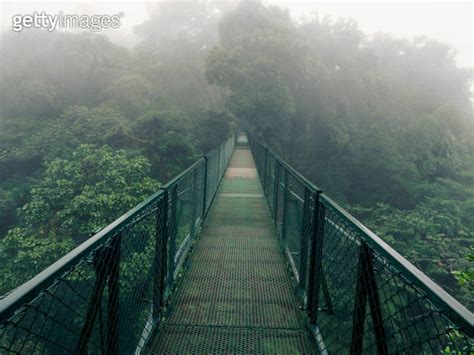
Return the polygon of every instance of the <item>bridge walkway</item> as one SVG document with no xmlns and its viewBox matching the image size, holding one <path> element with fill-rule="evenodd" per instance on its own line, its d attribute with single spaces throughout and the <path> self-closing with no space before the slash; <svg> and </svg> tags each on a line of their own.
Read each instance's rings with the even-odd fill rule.
<svg viewBox="0 0 474 355">
<path fill-rule="evenodd" d="M 171 301 L 172 309 L 167 317 L 158 328 L 150 347 L 151 353 L 161 354 L 166 353 L 313 353 L 315 347 L 305 326 L 283 254 L 280 247 L 277 234 L 263 192 L 251 151 L 246 147 L 238 147 L 234 152 L 226 172 L 199 236 L 189 257 L 188 265 Z"/>
</svg>

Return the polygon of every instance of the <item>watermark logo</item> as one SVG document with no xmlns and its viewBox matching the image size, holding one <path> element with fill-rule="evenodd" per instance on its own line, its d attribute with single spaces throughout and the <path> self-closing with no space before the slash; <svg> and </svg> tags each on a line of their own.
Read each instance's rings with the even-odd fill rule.
<svg viewBox="0 0 474 355">
<path fill-rule="evenodd" d="M 93 32 L 99 32 L 105 29 L 118 29 L 121 25 L 121 18 L 123 17 L 123 13 L 112 15 L 80 15 L 64 14 L 62 11 L 54 15 L 43 12 L 34 12 L 31 14 L 17 14 L 12 17 L 12 30 L 15 32 L 19 32 L 26 28 L 42 28 L 51 32 L 59 28 L 62 29 L 87 29 Z"/>
</svg>

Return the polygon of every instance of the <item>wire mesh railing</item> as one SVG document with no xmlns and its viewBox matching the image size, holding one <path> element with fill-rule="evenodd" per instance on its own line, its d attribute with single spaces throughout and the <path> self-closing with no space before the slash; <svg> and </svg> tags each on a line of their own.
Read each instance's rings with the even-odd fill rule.
<svg viewBox="0 0 474 355">
<path fill-rule="evenodd" d="M 121 354 L 140 353 L 161 317 L 163 309 L 176 281 L 178 272 L 199 229 L 225 171 L 233 150 L 235 138 L 231 137 L 223 144 L 199 160 L 184 172 L 165 185 L 156 193 L 79 246 L 32 279 L 15 290 L 0 301 L 0 353 L 32 354 L 85 353 Z"/>
<path fill-rule="evenodd" d="M 323 353 L 382 353 L 433 353 L 466 354 L 474 352 L 474 318 L 473 314 L 327 196 L 259 141 L 248 134 L 249 142 L 265 194 L 284 249 L 297 282 L 300 296 L 319 349 Z"/>
</svg>

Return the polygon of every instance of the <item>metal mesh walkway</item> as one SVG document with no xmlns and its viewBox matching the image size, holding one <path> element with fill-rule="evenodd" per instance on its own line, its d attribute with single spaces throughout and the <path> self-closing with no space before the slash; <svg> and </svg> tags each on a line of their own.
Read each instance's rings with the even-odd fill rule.
<svg viewBox="0 0 474 355">
<path fill-rule="evenodd" d="M 154 194 L 110 224 L 30 280 L 0 300 L 0 354 L 55 354 L 70 353 L 87 354 L 196 353 L 310 353 L 315 349 L 324 354 L 389 354 L 474 354 L 474 315 L 420 271 L 259 141 L 241 134 L 237 140 L 232 136 L 162 187 Z"/>
<path fill-rule="evenodd" d="M 200 235 L 189 258 L 188 267 L 171 302 L 172 309 L 166 320 L 162 322 L 156 332 L 150 348 L 152 353 L 312 353 L 314 348 L 303 322 L 298 307 L 299 302 L 294 294 L 286 263 L 278 242 L 277 236 L 256 170 L 255 164 L 249 149 L 241 148 L 235 150 L 225 175 Z"/>
</svg>

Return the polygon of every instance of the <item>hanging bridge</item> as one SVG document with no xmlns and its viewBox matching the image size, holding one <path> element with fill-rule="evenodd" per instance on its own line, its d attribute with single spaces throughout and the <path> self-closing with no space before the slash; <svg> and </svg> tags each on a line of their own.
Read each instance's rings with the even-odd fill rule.
<svg viewBox="0 0 474 355">
<path fill-rule="evenodd" d="M 251 136 L 241 134 L 238 138 L 232 137 L 164 186 L 152 196 L 105 228 L 0 301 L 0 353 L 33 354 L 63 354 L 262 353 L 276 354 L 305 353 L 417 353 L 473 353 L 474 315 L 265 146 Z"/>
</svg>

